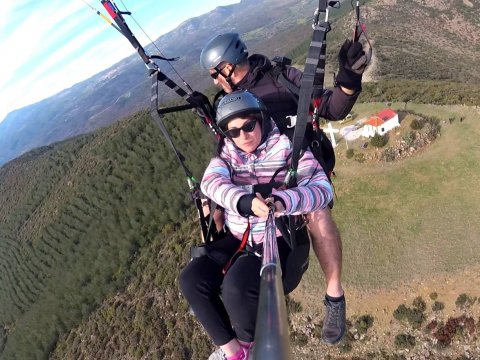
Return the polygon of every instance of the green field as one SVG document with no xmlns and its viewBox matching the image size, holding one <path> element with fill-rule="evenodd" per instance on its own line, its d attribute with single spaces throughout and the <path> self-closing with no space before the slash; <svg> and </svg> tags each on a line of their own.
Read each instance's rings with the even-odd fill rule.
<svg viewBox="0 0 480 360">
<path fill-rule="evenodd" d="M 480 146 L 478 142 L 480 135 L 479 113 L 473 108 L 457 106 L 433 106 L 408 104 L 409 109 L 419 113 L 441 119 L 441 137 L 428 146 L 409 158 L 394 162 L 369 162 L 359 163 L 344 156 L 346 149 L 343 142 L 336 150 L 338 161 L 334 181 L 337 197 L 333 213 L 342 235 L 344 252 L 343 278 L 345 285 L 362 289 L 388 288 L 413 279 L 427 277 L 440 272 L 452 272 L 479 263 L 480 243 L 480 223 L 477 218 L 480 213 Z M 307 287 L 323 286 L 317 276 L 321 273 L 317 261 L 312 259 L 311 266 L 303 285 Z M 383 104 L 360 104 L 353 110 L 360 116 L 373 113 L 386 106 Z M 448 119 L 452 117 L 456 119 L 451 125 Z M 403 109 L 403 103 L 397 107 Z"/>
</svg>

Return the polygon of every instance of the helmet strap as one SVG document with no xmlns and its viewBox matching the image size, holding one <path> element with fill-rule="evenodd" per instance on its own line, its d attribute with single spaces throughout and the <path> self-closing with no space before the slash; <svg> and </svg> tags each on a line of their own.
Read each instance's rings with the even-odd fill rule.
<svg viewBox="0 0 480 360">
<path fill-rule="evenodd" d="M 238 86 L 235 84 L 233 82 L 231 78 L 231 77 L 234 72 L 236 68 L 236 64 L 232 64 L 231 70 L 229 71 L 228 75 L 225 76 L 224 74 L 220 72 L 220 74 L 224 77 L 226 81 L 229 85 L 230 86 L 232 91 L 234 91 L 238 89 Z"/>
</svg>

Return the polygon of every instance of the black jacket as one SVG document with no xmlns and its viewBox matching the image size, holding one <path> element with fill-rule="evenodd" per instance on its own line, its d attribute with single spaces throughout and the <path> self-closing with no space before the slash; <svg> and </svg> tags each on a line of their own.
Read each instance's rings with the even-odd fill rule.
<svg viewBox="0 0 480 360">
<path fill-rule="evenodd" d="M 270 70 L 273 66 L 270 60 L 263 55 L 255 54 L 249 57 L 250 67 L 250 72 L 236 85 L 241 89 L 247 90 L 260 97 L 266 106 L 268 111 L 279 127 L 282 133 L 285 132 L 288 121 L 284 118 L 289 115 L 296 115 L 297 109 L 297 101 L 295 97 L 289 90 L 279 83 Z M 320 117 L 333 121 L 343 119 L 351 110 L 357 99 L 359 92 L 353 95 L 346 95 L 338 86 L 332 90 L 326 89 L 322 90 L 313 97 L 321 97 Z M 284 73 L 287 79 L 299 88 L 303 73 L 299 70 L 290 66 L 286 68 Z"/>
<path fill-rule="evenodd" d="M 270 115 L 274 120 L 283 135 L 285 133 L 292 141 L 294 128 L 287 128 L 291 121 L 286 116 L 295 116 L 297 112 L 297 98 L 293 93 L 279 82 L 271 70 L 274 66 L 268 58 L 259 54 L 254 54 L 248 58 L 250 65 L 250 71 L 240 82 L 236 84 L 239 89 L 248 90 L 260 98 L 264 103 Z M 314 98 L 321 98 L 320 114 L 322 118 L 334 121 L 343 119 L 350 112 L 358 97 L 360 90 L 352 95 L 347 95 L 338 86 L 333 89 L 320 89 L 314 94 Z M 309 147 L 326 172 L 331 173 L 335 165 L 335 156 L 333 147 L 327 136 L 321 131 L 314 133 L 312 125 L 309 121 L 306 129 L 304 146 Z M 303 74 L 300 70 L 288 65 L 284 71 L 285 77 L 299 88 Z M 223 90 L 216 95 L 215 107 L 224 94 Z"/>
</svg>

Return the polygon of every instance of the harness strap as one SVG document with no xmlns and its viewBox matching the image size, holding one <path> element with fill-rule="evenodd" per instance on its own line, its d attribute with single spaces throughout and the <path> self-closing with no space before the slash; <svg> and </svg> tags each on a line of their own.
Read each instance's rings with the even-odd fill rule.
<svg viewBox="0 0 480 360">
<path fill-rule="evenodd" d="M 206 243 L 210 243 L 211 241 L 210 237 L 211 235 L 212 227 L 216 225 L 214 224 L 213 220 L 214 214 L 218 206 L 218 204 L 212 200 L 211 201 L 210 213 L 209 218 L 208 225 L 207 229 L 206 236 L 204 239 Z"/>
<path fill-rule="evenodd" d="M 363 66 L 365 66 L 370 63 L 373 53 L 373 47 L 367 35 L 366 30 L 366 25 L 360 21 L 360 7 L 359 0 L 357 0 L 355 8 L 356 18 L 356 22 L 355 27 L 353 33 L 353 42 L 358 42 L 362 36 L 364 38 L 368 46 L 368 50 L 366 53 L 366 58 L 361 61 L 357 61 L 358 65 L 356 64 L 353 65 L 352 68 L 354 71 L 358 70 Z M 352 3 L 353 6 L 353 0 Z"/>
<path fill-rule="evenodd" d="M 293 138 L 292 162 L 289 172 L 285 181 L 288 187 L 296 186 L 297 167 L 300 157 L 309 115 L 310 106 L 313 90 L 319 88 L 323 88 L 323 84 L 325 71 L 326 47 L 326 35 L 330 30 L 330 25 L 328 21 L 328 4 L 326 0 L 320 0 L 318 10 L 317 8 L 314 24 L 314 29 L 310 45 L 305 64 L 303 75 L 301 81 L 297 111 L 297 118 Z M 318 22 L 318 17 L 320 13 L 326 13 L 325 22 Z"/>
<path fill-rule="evenodd" d="M 247 243 L 249 235 L 250 235 L 250 221 L 248 218 L 248 222 L 247 227 L 242 237 L 241 243 L 236 251 L 233 255 L 228 261 L 224 267 L 222 271 L 223 274 L 225 274 L 230 266 L 233 260 L 245 247 Z"/>
</svg>

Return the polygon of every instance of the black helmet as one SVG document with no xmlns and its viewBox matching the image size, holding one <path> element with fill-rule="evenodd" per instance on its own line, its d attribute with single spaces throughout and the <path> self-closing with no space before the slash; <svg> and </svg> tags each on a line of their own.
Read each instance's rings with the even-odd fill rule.
<svg viewBox="0 0 480 360">
<path fill-rule="evenodd" d="M 238 90 L 224 96 L 219 103 L 216 112 L 216 122 L 221 132 L 225 135 L 224 130 L 226 130 L 227 124 L 231 119 L 245 115 L 257 114 L 261 115 L 262 121 L 261 125 L 263 134 L 262 138 L 265 138 L 270 129 L 270 120 L 267 114 L 267 110 L 263 102 L 255 95 L 245 90 Z"/>
<path fill-rule="evenodd" d="M 236 65 L 247 59 L 248 53 L 246 45 L 240 38 L 239 34 L 235 33 L 228 33 L 219 35 L 209 41 L 202 51 L 200 57 L 201 66 L 207 70 L 217 67 L 220 63 L 225 62 Z"/>
</svg>

